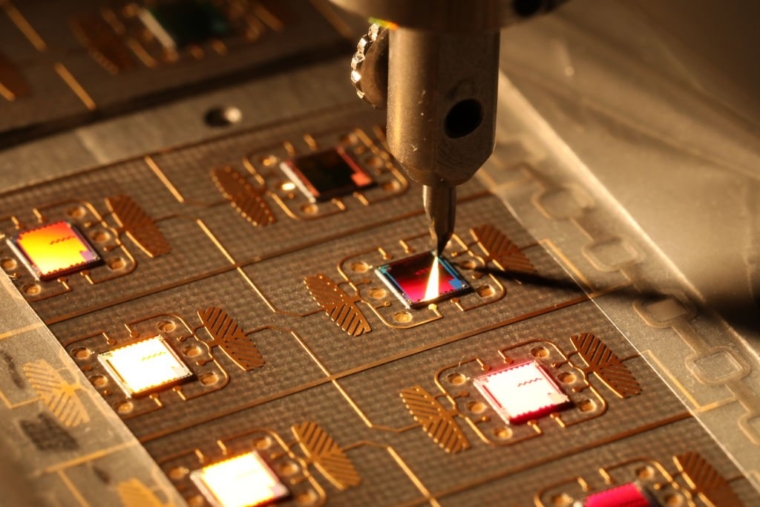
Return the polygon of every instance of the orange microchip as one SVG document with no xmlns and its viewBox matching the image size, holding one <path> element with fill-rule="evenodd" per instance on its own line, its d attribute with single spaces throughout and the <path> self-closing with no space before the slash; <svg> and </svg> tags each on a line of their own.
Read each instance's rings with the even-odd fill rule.
<svg viewBox="0 0 760 507">
<path fill-rule="evenodd" d="M 38 279 L 43 280 L 54 279 L 58 276 L 80 270 L 97 263 L 102 259 L 73 225 L 65 221 L 61 221 L 20 233 L 9 243 L 22 260 Z"/>
</svg>

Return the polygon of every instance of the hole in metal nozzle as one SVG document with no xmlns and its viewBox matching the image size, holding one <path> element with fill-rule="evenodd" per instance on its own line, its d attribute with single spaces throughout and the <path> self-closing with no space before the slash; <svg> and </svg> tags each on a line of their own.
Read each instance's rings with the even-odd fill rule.
<svg viewBox="0 0 760 507">
<path fill-rule="evenodd" d="M 446 135 L 450 138 L 459 138 L 464 137 L 473 132 L 479 127 L 483 119 L 483 110 L 481 105 L 476 99 L 467 99 L 459 102 L 453 106 L 446 116 L 444 123 L 444 128 Z"/>
</svg>

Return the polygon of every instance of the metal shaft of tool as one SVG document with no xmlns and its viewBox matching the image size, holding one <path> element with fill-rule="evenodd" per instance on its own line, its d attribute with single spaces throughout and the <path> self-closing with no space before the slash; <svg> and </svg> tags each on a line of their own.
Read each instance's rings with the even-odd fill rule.
<svg viewBox="0 0 760 507">
<path fill-rule="evenodd" d="M 388 142 L 392 152 L 411 179 L 423 185 L 423 202 L 429 222 L 432 246 L 440 256 L 453 233 L 456 210 L 456 187 L 470 179 L 490 155 L 494 144 L 498 66 L 499 32 L 473 33 L 437 33 L 398 27 L 390 35 L 388 114 Z"/>
<path fill-rule="evenodd" d="M 440 256 L 451 238 L 453 233 L 455 223 L 456 211 L 456 187 L 452 186 L 431 186 L 425 185 L 423 188 L 423 199 L 425 211 L 429 222 L 430 232 L 436 254 Z"/>
<path fill-rule="evenodd" d="M 380 0 L 331 0 L 346 9 L 395 23 L 388 36 L 387 99 L 380 102 L 388 107 L 387 138 L 389 149 L 411 179 L 424 186 L 424 205 L 429 220 L 433 245 L 439 255 L 452 235 L 456 210 L 455 187 L 469 180 L 488 158 L 493 150 L 495 136 L 499 65 L 500 29 L 541 12 L 549 11 L 566 0 L 537 0 L 527 2 L 512 0 Z"/>
</svg>

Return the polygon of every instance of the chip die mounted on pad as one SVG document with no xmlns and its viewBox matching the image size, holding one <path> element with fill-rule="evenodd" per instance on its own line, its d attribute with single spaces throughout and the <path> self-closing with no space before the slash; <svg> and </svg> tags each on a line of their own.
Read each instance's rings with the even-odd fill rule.
<svg viewBox="0 0 760 507">
<path fill-rule="evenodd" d="M 37 278 L 44 281 L 54 279 L 59 276 L 82 270 L 86 268 L 100 263 L 102 259 L 75 226 L 65 221 L 59 221 L 17 234 L 14 238 L 8 240 L 9 245 L 33 274 Z"/>
<path fill-rule="evenodd" d="M 336 197 L 350 194 L 355 191 L 373 186 L 375 182 L 369 173 L 364 169 L 347 153 L 342 148 L 338 147 L 315 153 L 289 159 L 280 163 L 280 168 L 285 174 L 311 202 L 324 202 Z"/>
<path fill-rule="evenodd" d="M 155 336 L 101 354 L 97 357 L 101 363 L 129 397 L 144 395 L 156 390 L 176 384 L 192 376 L 191 371 L 161 336 Z"/>
<path fill-rule="evenodd" d="M 173 50 L 181 49 L 192 44 L 199 44 L 214 39 L 222 38 L 231 34 L 233 29 L 227 16 L 215 3 L 209 0 L 181 0 L 142 8 L 138 15 L 145 26 L 165 48 Z"/>
<path fill-rule="evenodd" d="M 521 364 L 480 376 L 472 380 L 475 386 L 499 415 L 509 424 L 515 424 L 527 421 L 553 412 L 570 401 L 542 366 L 533 361 Z"/>
<path fill-rule="evenodd" d="M 658 507 L 658 503 L 635 483 L 630 483 L 588 496 L 582 503 L 577 502 L 574 507 Z"/>
<path fill-rule="evenodd" d="M 376 273 L 391 291 L 409 308 L 422 308 L 430 304 L 462 294 L 470 290 L 470 286 L 449 261 L 442 257 L 437 257 L 432 251 L 419 254 L 380 266 L 376 269 Z"/>
<path fill-rule="evenodd" d="M 257 452 L 249 452 L 202 468 L 191 473 L 190 477 L 210 504 L 215 507 L 249 507 L 265 505 L 289 495 L 288 489 L 284 486 Z"/>
</svg>

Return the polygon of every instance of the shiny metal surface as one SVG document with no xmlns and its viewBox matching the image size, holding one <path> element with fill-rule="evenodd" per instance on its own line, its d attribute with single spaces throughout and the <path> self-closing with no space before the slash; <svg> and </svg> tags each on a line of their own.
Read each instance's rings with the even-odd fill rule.
<svg viewBox="0 0 760 507">
<path fill-rule="evenodd" d="M 466 32 L 495 31 L 534 14 L 550 10 L 567 1 L 537 0 L 522 1 L 506 0 L 476 0 L 465 2 L 458 0 L 330 0 L 335 4 L 351 12 L 367 17 L 372 17 L 391 21 L 405 27 L 443 32 Z"/>
<path fill-rule="evenodd" d="M 427 186 L 437 187 L 458 185 L 470 179 L 492 153 L 495 133 L 499 40 L 499 31 L 474 34 L 439 33 L 405 28 L 391 30 L 390 41 L 387 138 L 390 149 L 412 180 Z M 432 245 L 440 252 L 440 240 L 451 236 L 453 229 L 444 229 L 454 221 L 437 215 L 439 209 L 455 215 L 455 204 L 451 201 L 426 206 L 430 220 L 430 230 L 439 232 L 431 237 Z M 439 195 L 449 195 L 442 191 L 428 194 L 434 200 Z"/>
<path fill-rule="evenodd" d="M 499 32 L 471 35 L 438 34 L 424 31 L 401 28 L 390 33 L 390 51 L 387 136 L 390 149 L 412 179 L 423 185 L 443 185 L 454 186 L 469 180 L 491 154 L 495 134 L 499 41 Z"/>
<path fill-rule="evenodd" d="M 423 186 L 423 197 L 424 207 L 429 224 L 430 233 L 437 256 L 441 256 L 454 231 L 456 216 L 456 186 L 426 186 Z"/>
<path fill-rule="evenodd" d="M 495 131 L 500 29 L 518 21 L 554 7 L 562 2 L 533 1 L 478 0 L 465 3 L 456 0 L 436 1 L 382 0 L 339 0 L 333 3 L 359 14 L 390 21 L 395 24 L 390 30 L 389 44 L 387 106 L 388 111 L 387 136 L 390 149 L 412 180 L 424 185 L 434 187 L 459 185 L 470 179 L 489 157 L 493 149 Z M 449 199 L 447 203 L 432 203 L 440 195 L 449 195 L 442 191 L 427 194 L 424 200 L 430 221 L 431 238 L 434 248 L 440 252 L 440 239 L 451 236 L 453 229 L 445 230 L 445 225 L 454 222 L 447 217 L 437 217 L 438 209 L 455 215 L 455 204 Z M 375 76 L 385 76 L 385 69 L 367 69 L 370 65 L 385 66 L 385 58 L 375 58 L 363 64 L 370 91 L 369 102 L 376 106 L 383 103 L 382 96 L 373 86 Z M 353 64 L 352 82 L 358 82 L 362 79 Z M 360 88 L 360 98 L 366 93 Z"/>
<path fill-rule="evenodd" d="M 378 24 L 372 24 L 367 33 L 360 39 L 351 62 L 351 81 L 356 88 L 357 96 L 378 109 L 385 109 L 387 105 L 388 81 L 389 31 Z"/>
</svg>

